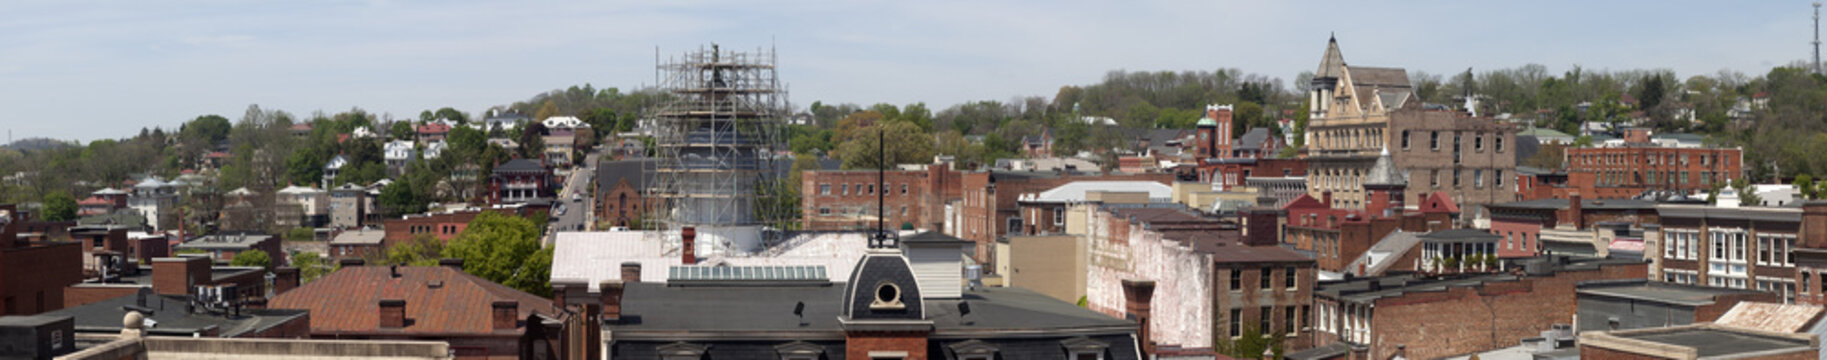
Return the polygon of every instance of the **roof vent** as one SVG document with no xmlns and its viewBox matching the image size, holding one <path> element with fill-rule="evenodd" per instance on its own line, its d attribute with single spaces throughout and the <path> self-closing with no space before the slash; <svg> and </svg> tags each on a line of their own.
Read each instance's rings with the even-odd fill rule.
<svg viewBox="0 0 1827 360">
<path fill-rule="evenodd" d="M 427 282 L 427 287 L 431 289 L 439 289 L 444 286 L 444 282 L 440 280 L 434 280 Z"/>
</svg>

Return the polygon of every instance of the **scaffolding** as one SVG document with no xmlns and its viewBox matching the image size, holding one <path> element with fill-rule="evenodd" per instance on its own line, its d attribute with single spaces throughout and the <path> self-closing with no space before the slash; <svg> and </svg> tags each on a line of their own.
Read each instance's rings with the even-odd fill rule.
<svg viewBox="0 0 1827 360">
<path fill-rule="evenodd" d="M 656 200 L 655 225 L 668 233 L 675 233 L 684 227 L 711 228 L 751 228 L 757 231 L 781 215 L 756 210 L 772 196 L 763 187 L 772 186 L 778 175 L 774 153 L 780 146 L 778 126 L 786 119 L 787 105 L 784 92 L 776 76 L 775 53 L 770 49 L 758 49 L 753 53 L 722 51 L 714 43 L 708 51 L 702 48 L 657 63 L 658 86 L 670 94 L 670 100 L 648 111 L 652 120 L 656 161 L 648 162 L 647 172 L 655 179 L 647 190 L 647 198 Z M 754 247 L 760 244 L 730 244 L 730 238 L 720 244 L 713 241 L 712 246 Z"/>
</svg>

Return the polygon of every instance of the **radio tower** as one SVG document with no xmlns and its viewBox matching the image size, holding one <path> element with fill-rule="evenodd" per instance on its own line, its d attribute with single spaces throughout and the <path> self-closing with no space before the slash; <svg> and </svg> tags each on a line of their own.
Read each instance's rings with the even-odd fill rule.
<svg viewBox="0 0 1827 360">
<path fill-rule="evenodd" d="M 1822 2 L 1813 2 L 1814 11 L 1813 15 L 1814 27 L 1814 39 L 1812 42 L 1814 52 L 1811 66 L 1813 71 L 1817 74 L 1821 74 L 1820 44 L 1821 45 L 1819 29 L 1819 23 L 1820 17 L 1819 12 Z"/>
</svg>

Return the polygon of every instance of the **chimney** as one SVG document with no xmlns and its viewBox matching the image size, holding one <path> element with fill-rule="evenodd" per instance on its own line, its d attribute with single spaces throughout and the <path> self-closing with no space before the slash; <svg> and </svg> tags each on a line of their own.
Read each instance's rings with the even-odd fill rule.
<svg viewBox="0 0 1827 360">
<path fill-rule="evenodd" d="M 1151 280 L 1138 280 L 1126 279 L 1121 281 L 1126 301 L 1125 317 L 1137 321 L 1139 327 L 1137 337 L 1142 346 L 1145 357 L 1152 357 L 1155 353 L 1155 345 L 1152 341 L 1150 321 L 1151 315 L 1151 305 L 1152 297 L 1155 286 L 1155 282 Z"/>
<path fill-rule="evenodd" d="M 695 265 L 697 261 L 695 253 L 695 240 L 696 232 L 694 227 L 684 227 L 681 232 L 682 247 L 681 251 L 682 255 L 682 265 Z"/>
<path fill-rule="evenodd" d="M 339 260 L 338 264 L 342 267 L 356 267 L 365 266 L 365 260 L 360 258 L 346 258 Z"/>
<path fill-rule="evenodd" d="M 391 278 L 398 278 L 403 277 L 399 269 L 399 265 L 395 264 L 396 265 L 390 265 L 389 268 L 390 274 L 389 272 Z"/>
<path fill-rule="evenodd" d="M 621 271 L 621 281 L 625 283 L 637 283 L 641 281 L 641 273 L 642 267 L 639 262 L 623 262 L 620 267 Z"/>
<path fill-rule="evenodd" d="M 1336 207 L 1333 204 L 1332 192 L 1328 191 L 1323 191 L 1321 194 L 1321 199 L 1322 203 L 1330 208 Z"/>
<path fill-rule="evenodd" d="M 517 328 L 518 318 L 518 303 L 514 300 L 498 300 L 491 303 L 491 308 L 492 330 L 505 330 Z"/>
<path fill-rule="evenodd" d="M 1369 349 L 1367 345 L 1352 343 L 1348 343 L 1348 353 L 1347 360 L 1372 360 L 1369 356 Z"/>
<path fill-rule="evenodd" d="M 439 266 L 447 267 L 460 272 L 463 271 L 464 260 L 460 258 L 443 258 L 439 260 Z"/>
<path fill-rule="evenodd" d="M 1584 229 L 1583 219 L 1582 202 L 1582 197 L 1580 193 L 1576 191 L 1571 193 L 1570 192 L 1568 210 L 1571 223 L 1575 229 Z"/>
<path fill-rule="evenodd" d="M 602 310 L 602 319 L 609 321 L 620 320 L 622 312 L 621 304 L 625 288 L 625 284 L 619 280 L 606 280 L 599 283 L 600 295 L 600 299 Z"/>
<path fill-rule="evenodd" d="M 1804 202 L 1802 206 L 1803 212 L 1800 234 L 1801 246 L 1814 249 L 1827 248 L 1827 200 L 1815 200 Z"/>
<path fill-rule="evenodd" d="M 1245 243 L 1251 246 L 1273 246 L 1280 243 L 1278 236 L 1279 219 L 1281 215 L 1279 211 L 1268 209 L 1245 209 L 1244 213 L 1246 223 L 1244 227 Z"/>
<path fill-rule="evenodd" d="M 379 301 L 379 327 L 384 328 L 404 328 L 406 321 L 405 299 L 385 299 Z"/>
<path fill-rule="evenodd" d="M 273 285 L 273 290 L 275 295 L 284 293 L 298 287 L 300 282 L 300 273 L 298 268 L 286 266 L 287 267 L 278 267 L 274 269 L 275 278 Z"/>
</svg>

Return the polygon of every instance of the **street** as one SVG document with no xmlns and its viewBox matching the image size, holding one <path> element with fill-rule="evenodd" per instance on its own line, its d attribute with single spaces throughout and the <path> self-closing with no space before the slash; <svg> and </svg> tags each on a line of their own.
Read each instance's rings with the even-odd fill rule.
<svg viewBox="0 0 1827 360">
<path fill-rule="evenodd" d="M 558 192 L 553 205 L 550 226 L 543 242 L 549 246 L 555 238 L 555 233 L 562 231 L 579 231 L 590 230 L 594 225 L 590 219 L 593 212 L 594 199 L 591 193 L 591 189 L 597 163 L 599 151 L 593 148 L 587 156 L 583 165 L 572 172 Z"/>
</svg>

